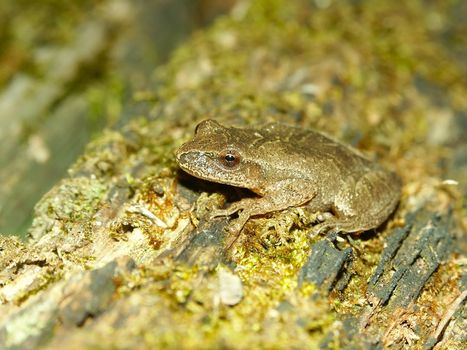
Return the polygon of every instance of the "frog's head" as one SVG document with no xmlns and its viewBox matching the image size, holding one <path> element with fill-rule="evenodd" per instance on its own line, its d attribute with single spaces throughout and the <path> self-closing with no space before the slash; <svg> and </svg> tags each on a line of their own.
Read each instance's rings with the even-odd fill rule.
<svg viewBox="0 0 467 350">
<path fill-rule="evenodd" d="M 188 173 L 196 177 L 206 180 L 250 189 L 258 193 L 260 192 L 262 175 L 260 164 L 250 157 L 249 150 L 253 140 L 251 129 L 239 129 L 231 127 L 224 127 L 217 122 L 212 120 L 205 120 L 196 126 L 194 138 L 181 146 L 176 152 L 176 159 L 180 167 Z"/>
</svg>

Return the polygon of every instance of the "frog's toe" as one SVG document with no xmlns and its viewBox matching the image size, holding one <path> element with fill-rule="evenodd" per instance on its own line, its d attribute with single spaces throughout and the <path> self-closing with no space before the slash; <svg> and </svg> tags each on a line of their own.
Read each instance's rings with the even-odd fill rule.
<svg viewBox="0 0 467 350">
<path fill-rule="evenodd" d="M 319 235 L 324 232 L 327 232 L 330 228 L 329 224 L 325 222 L 323 222 L 312 227 L 311 233 L 309 235 L 310 238 L 313 238 Z"/>
<path fill-rule="evenodd" d="M 215 210 L 208 215 L 209 220 L 211 220 L 220 217 L 225 217 L 230 215 L 226 210 L 222 209 L 217 209 L 219 210 Z"/>
<path fill-rule="evenodd" d="M 237 218 L 237 219 L 232 220 L 228 226 L 228 228 L 227 228 L 230 233 L 240 233 L 243 228 L 246 222 L 246 220 L 242 220 L 241 218 Z"/>
</svg>

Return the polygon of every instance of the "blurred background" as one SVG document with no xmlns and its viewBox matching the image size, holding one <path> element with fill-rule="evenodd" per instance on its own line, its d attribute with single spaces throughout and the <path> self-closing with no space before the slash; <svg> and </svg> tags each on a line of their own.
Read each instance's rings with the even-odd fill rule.
<svg viewBox="0 0 467 350">
<path fill-rule="evenodd" d="M 30 224 L 34 205 L 55 183 L 65 176 L 67 169 L 83 151 L 86 144 L 102 129 L 116 127 L 132 116 L 137 116 L 139 105 L 134 95 L 137 90 L 143 95 L 151 75 L 157 66 L 165 62 L 176 47 L 198 29 L 210 24 L 216 17 L 229 11 L 236 2 L 232 0 L 79 0 L 73 1 L 51 0 L 1 0 L 0 5 L 0 234 L 11 234 L 24 237 Z"/>
</svg>

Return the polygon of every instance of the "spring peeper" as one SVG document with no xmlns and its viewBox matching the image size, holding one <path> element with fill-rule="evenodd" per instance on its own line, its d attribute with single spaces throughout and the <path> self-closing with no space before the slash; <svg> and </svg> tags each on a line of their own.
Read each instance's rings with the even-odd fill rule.
<svg viewBox="0 0 467 350">
<path fill-rule="evenodd" d="M 356 233 L 375 228 L 382 224 L 394 210 L 399 200 L 401 184 L 398 176 L 367 159 L 354 149 L 338 142 L 318 132 L 276 123 L 269 124 L 260 128 L 244 128 L 226 127 L 213 120 L 205 120 L 196 127 L 194 138 L 180 147 L 176 152 L 176 160 L 182 169 L 193 176 L 210 181 L 249 189 L 259 196 L 255 198 L 245 198 L 233 203 L 226 209 L 221 209 L 212 213 L 212 217 L 229 216 L 238 212 L 238 217 L 233 224 L 232 230 L 239 232 L 250 217 L 260 215 L 293 207 L 306 205 L 314 212 L 327 213 L 326 220 L 322 223 L 326 228 L 341 232 Z"/>
</svg>

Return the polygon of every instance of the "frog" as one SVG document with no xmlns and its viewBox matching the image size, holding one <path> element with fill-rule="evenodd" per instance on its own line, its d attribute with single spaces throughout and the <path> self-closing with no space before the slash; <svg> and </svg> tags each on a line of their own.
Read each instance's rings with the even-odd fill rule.
<svg viewBox="0 0 467 350">
<path fill-rule="evenodd" d="M 319 233 L 324 230 L 343 233 L 356 234 L 374 229 L 382 225 L 394 211 L 399 201 L 401 193 L 401 181 L 398 175 L 366 157 L 362 152 L 319 131 L 276 122 L 272 122 L 258 127 L 243 127 L 225 126 L 212 119 L 202 120 L 196 127 L 193 138 L 179 147 L 175 153 L 176 161 L 181 169 L 192 176 L 208 181 L 248 189 L 254 193 L 255 197 L 246 197 L 232 203 L 229 207 L 216 209 L 211 213 L 210 218 L 238 216 L 231 222 L 231 231 L 240 233 L 249 219 L 290 208 L 304 206 L 314 213 L 324 213 L 318 217 L 325 218 L 317 225 Z"/>
</svg>

